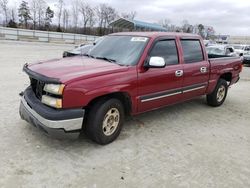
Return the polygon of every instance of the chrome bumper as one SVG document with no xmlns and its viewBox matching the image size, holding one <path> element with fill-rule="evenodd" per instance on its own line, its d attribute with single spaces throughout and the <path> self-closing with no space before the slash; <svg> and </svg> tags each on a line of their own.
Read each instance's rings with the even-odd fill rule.
<svg viewBox="0 0 250 188">
<path fill-rule="evenodd" d="M 19 110 L 20 115 L 22 119 L 28 122 L 41 130 L 45 133 L 53 137 L 61 139 L 62 138 L 68 138 L 73 139 L 77 138 L 80 134 L 82 127 L 84 116 L 84 109 L 80 109 L 82 110 L 82 117 L 69 119 L 55 120 L 51 120 L 44 117 L 37 113 L 32 107 L 25 99 L 23 96 L 21 99 Z M 54 112 L 53 116 L 57 114 L 55 113 Z M 67 113 L 67 110 L 65 110 L 65 113 Z M 46 111 L 47 107 L 45 107 Z"/>
</svg>

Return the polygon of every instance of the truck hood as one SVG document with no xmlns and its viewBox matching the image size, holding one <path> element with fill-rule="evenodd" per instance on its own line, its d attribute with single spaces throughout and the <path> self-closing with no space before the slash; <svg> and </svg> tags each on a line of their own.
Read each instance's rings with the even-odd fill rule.
<svg viewBox="0 0 250 188">
<path fill-rule="evenodd" d="M 126 71 L 128 70 L 128 66 L 123 66 L 103 60 L 91 58 L 83 56 L 78 56 L 70 58 L 56 59 L 43 62 L 33 63 L 35 64 L 29 64 L 28 67 L 29 70 L 37 75 L 41 75 L 41 77 L 50 78 L 55 79 L 62 83 L 70 82 L 71 81 L 81 79 L 85 79 L 93 77 L 101 76 L 103 75 Z"/>
</svg>

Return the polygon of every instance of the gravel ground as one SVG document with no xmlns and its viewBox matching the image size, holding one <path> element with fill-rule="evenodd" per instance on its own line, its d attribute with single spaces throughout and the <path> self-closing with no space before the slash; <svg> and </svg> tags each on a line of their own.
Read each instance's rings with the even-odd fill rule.
<svg viewBox="0 0 250 188">
<path fill-rule="evenodd" d="M 241 77 L 241 81 L 230 89 L 226 102 L 219 108 L 213 108 L 206 105 L 204 97 L 191 101 L 141 115 L 128 119 L 119 138 L 114 142 L 106 146 L 100 146 L 93 143 L 84 137 L 74 141 L 60 141 L 47 137 L 37 130 L 21 120 L 18 113 L 19 99 L 18 93 L 28 85 L 28 77 L 21 71 L 23 63 L 60 57 L 63 50 L 72 48 L 71 45 L 20 42 L 0 41 L 0 80 L 1 84 L 0 101 L 0 123 L 1 127 L 0 136 L 0 187 L 102 187 L 198 187 L 220 187 L 250 187 L 250 73 L 250 67 L 245 67 Z"/>
</svg>

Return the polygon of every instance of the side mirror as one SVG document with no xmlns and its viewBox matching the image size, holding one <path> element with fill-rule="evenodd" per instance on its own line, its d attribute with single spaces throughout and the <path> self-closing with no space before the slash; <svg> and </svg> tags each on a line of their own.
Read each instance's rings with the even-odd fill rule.
<svg viewBox="0 0 250 188">
<path fill-rule="evenodd" d="M 160 57 L 150 57 L 149 60 L 146 61 L 145 66 L 147 68 L 164 68 L 166 65 L 164 58 Z"/>
</svg>

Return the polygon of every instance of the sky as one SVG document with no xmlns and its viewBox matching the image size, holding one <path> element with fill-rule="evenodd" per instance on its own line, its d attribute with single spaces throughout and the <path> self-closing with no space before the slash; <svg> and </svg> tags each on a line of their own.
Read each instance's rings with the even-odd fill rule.
<svg viewBox="0 0 250 188">
<path fill-rule="evenodd" d="M 156 23 L 163 19 L 169 19 L 171 24 L 180 25 L 183 20 L 188 20 L 190 24 L 197 24 L 201 23 L 208 26 L 213 26 L 217 34 L 227 34 L 237 36 L 243 36 L 245 35 L 250 36 L 250 0 L 191 0 L 84 0 L 94 7 L 95 6 L 101 3 L 106 3 L 117 9 L 120 12 L 125 12 L 136 11 L 137 13 L 136 19 L 138 20 Z M 49 5 L 53 6 L 58 0 L 45 0 Z M 72 0 L 64 0 L 66 5 L 69 7 Z M 19 0 L 8 0 L 13 4 Z"/>
</svg>

